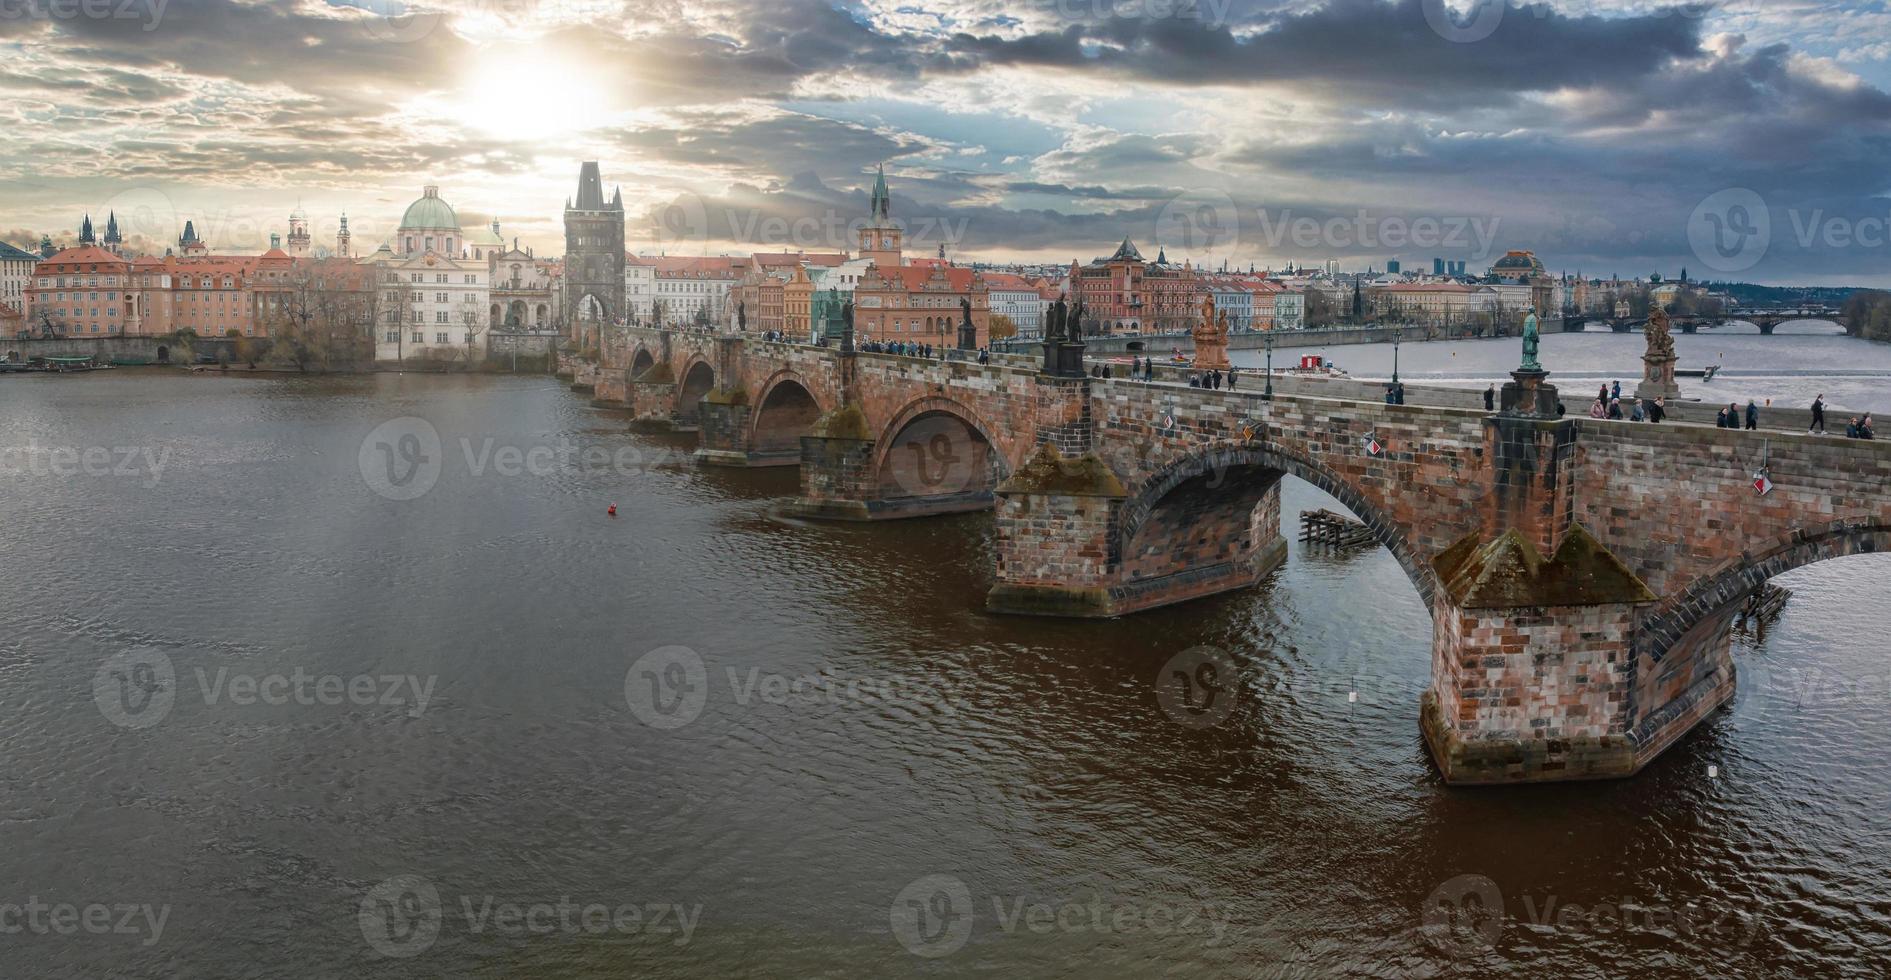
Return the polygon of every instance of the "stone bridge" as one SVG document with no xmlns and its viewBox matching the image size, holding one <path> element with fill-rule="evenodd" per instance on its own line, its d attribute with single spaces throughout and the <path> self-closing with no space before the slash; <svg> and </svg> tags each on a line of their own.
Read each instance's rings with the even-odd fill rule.
<svg viewBox="0 0 1891 980">
<path fill-rule="evenodd" d="M 1758 327 L 1762 335 L 1772 336 L 1780 324 L 1802 320 L 1829 322 L 1843 329 L 1849 329 L 1850 318 L 1843 313 L 1825 308 L 1805 308 L 1801 309 L 1737 309 L 1714 315 L 1696 314 L 1679 314 L 1672 317 L 1674 325 L 1684 334 L 1696 334 L 1702 326 L 1713 327 L 1724 326 L 1731 322 L 1748 322 Z M 1612 317 L 1605 320 L 1615 333 L 1627 333 L 1646 324 L 1646 317 Z"/>
<path fill-rule="evenodd" d="M 1554 418 L 1554 392 L 1520 375 L 1497 413 L 1307 394 L 1308 384 L 1280 397 L 1091 377 L 1019 356 L 980 366 L 957 350 L 931 360 L 699 333 L 628 329 L 606 339 L 601 365 L 567 365 L 603 404 L 627 406 L 634 422 L 698 430 L 703 464 L 801 467 L 796 513 L 825 519 L 872 520 L 994 509 L 992 612 L 1109 618 L 1257 584 L 1286 557 L 1280 529 L 1280 481 L 1294 475 L 1335 496 L 1362 519 L 1396 559 L 1433 614 L 1432 682 L 1421 709 L 1422 730 L 1446 779 L 1469 783 L 1629 776 L 1732 697 L 1731 622 L 1743 600 L 1768 578 L 1815 561 L 1891 549 L 1891 447 L 1882 443 L 1685 426 Z M 1335 381 L 1332 392 L 1356 395 L 1356 387 Z"/>
</svg>

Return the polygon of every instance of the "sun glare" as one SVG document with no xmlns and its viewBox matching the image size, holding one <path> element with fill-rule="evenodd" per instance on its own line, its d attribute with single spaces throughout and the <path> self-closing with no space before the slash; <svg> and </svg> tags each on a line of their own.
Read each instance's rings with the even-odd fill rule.
<svg viewBox="0 0 1891 980">
<path fill-rule="evenodd" d="M 515 54 L 480 59 L 479 66 L 468 73 L 452 104 L 458 120 L 491 134 L 530 140 L 545 140 L 576 135 L 603 122 L 609 114 L 596 93 L 598 79 L 590 76 L 580 64 L 529 52 L 522 58 Z"/>
</svg>

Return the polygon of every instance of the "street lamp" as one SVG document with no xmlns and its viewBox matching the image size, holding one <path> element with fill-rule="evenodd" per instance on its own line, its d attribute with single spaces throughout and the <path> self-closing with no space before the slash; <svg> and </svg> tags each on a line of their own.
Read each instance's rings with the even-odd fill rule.
<svg viewBox="0 0 1891 980">
<path fill-rule="evenodd" d="M 1264 330 L 1264 345 L 1266 353 L 1266 377 L 1263 398 L 1271 401 L 1273 397 L 1272 358 L 1274 347 L 1273 333 L 1271 326 Z"/>
<path fill-rule="evenodd" d="M 1394 363 L 1394 368 L 1392 376 L 1392 383 L 1395 385 L 1399 383 L 1399 351 L 1402 338 L 1402 327 L 1394 327 L 1392 334 L 1395 358 Z"/>
</svg>

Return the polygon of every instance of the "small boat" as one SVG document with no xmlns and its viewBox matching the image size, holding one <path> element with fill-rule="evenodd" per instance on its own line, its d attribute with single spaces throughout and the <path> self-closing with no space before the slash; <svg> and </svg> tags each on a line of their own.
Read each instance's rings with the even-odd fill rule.
<svg viewBox="0 0 1891 980">
<path fill-rule="evenodd" d="M 1706 382 L 1711 382 L 1716 375 L 1721 369 L 1721 365 L 1717 364 L 1703 369 L 1677 369 L 1675 373 L 1677 377 L 1699 378 Z"/>
</svg>

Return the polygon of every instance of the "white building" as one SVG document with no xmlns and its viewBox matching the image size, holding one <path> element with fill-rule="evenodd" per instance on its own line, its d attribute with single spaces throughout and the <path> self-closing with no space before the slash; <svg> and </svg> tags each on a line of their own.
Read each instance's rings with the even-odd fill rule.
<svg viewBox="0 0 1891 980">
<path fill-rule="evenodd" d="M 40 259 L 38 255 L 0 241 L 0 306 L 24 314 L 26 299 L 26 290 L 33 277 L 33 271 Z"/>
<path fill-rule="evenodd" d="M 1306 312 L 1305 295 L 1302 290 L 1291 288 L 1283 288 L 1273 295 L 1273 308 L 1274 329 L 1303 329 L 1306 325 Z"/>
<path fill-rule="evenodd" d="M 1045 312 L 1049 304 L 1044 298 L 1041 290 L 1019 275 L 989 271 L 982 274 L 989 289 L 989 301 L 991 313 L 1008 317 L 1017 328 L 1018 339 L 1034 339 L 1042 336 Z"/>
<path fill-rule="evenodd" d="M 481 359 L 485 347 L 480 339 L 490 326 L 491 254 L 503 246 L 495 232 L 481 236 L 482 255 L 476 260 L 454 210 L 439 195 L 438 188 L 431 185 L 404 213 L 393 249 L 385 246 L 366 261 L 376 267 L 382 322 L 377 327 L 376 358 L 385 361 L 417 360 L 468 361 Z"/>
<path fill-rule="evenodd" d="M 656 295 L 656 259 L 627 254 L 625 264 L 625 295 L 627 308 L 631 317 L 648 322 L 653 312 Z"/>
<path fill-rule="evenodd" d="M 1248 286 L 1237 279 L 1223 276 L 1205 277 L 1205 284 L 1214 300 L 1217 315 L 1226 312 L 1231 331 L 1245 331 L 1251 329 L 1253 322 L 1253 296 Z"/>
<path fill-rule="evenodd" d="M 726 257 L 680 258 L 655 258 L 655 302 L 662 304 L 664 324 L 691 324 L 705 315 L 710 323 L 724 323 L 733 312 L 729 302 L 730 289 L 740 281 L 735 259 Z"/>
</svg>

